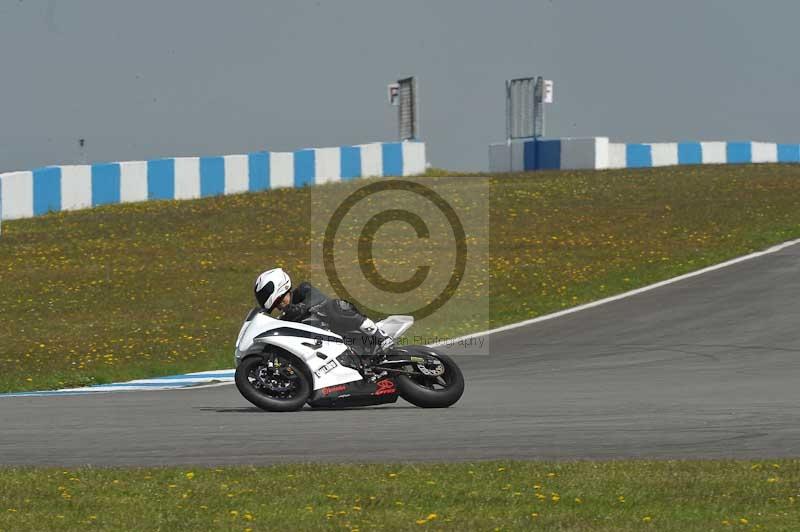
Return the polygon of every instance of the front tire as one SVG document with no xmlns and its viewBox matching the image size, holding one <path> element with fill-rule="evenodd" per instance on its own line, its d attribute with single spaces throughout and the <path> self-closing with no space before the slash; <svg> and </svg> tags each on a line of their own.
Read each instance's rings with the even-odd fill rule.
<svg viewBox="0 0 800 532">
<path fill-rule="evenodd" d="M 295 411 L 301 409 L 311 395 L 312 389 L 310 380 L 301 366 L 294 358 L 281 354 L 266 354 L 246 357 L 238 366 L 235 373 L 235 383 L 242 396 L 254 405 L 266 411 L 279 412 Z"/>
<path fill-rule="evenodd" d="M 397 386 L 400 396 L 411 404 L 423 408 L 446 408 L 457 402 L 463 394 L 465 384 L 463 374 L 452 358 L 426 347 L 425 353 L 439 360 L 444 366 L 444 373 L 438 377 L 431 377 L 423 375 L 399 375 L 396 379 Z"/>
</svg>

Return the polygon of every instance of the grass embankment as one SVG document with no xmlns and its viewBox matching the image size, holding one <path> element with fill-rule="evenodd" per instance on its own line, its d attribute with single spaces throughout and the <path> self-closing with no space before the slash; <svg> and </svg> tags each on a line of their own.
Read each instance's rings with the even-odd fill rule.
<svg viewBox="0 0 800 532">
<path fill-rule="evenodd" d="M 663 462 L 490 463 L 417 466 L 405 465 L 297 465 L 260 468 L 176 469 L 10 469 L 0 473 L 0 530 L 16 531 L 37 530 L 333 530 L 595 530 L 797 530 L 800 526 L 800 460 L 783 460 L 766 463 L 731 461 Z"/>
<path fill-rule="evenodd" d="M 309 264 L 309 189 L 285 189 L 268 192 L 181 202 L 157 202 L 115 206 L 4 223 L 0 255 L 0 391 L 38 389 L 103 382 L 231 366 L 232 343 L 243 316 L 252 303 L 252 283 L 259 271 L 277 264 L 289 268 L 294 278 L 320 282 L 323 272 Z M 458 202 L 481 209 L 489 205 L 491 236 L 482 287 L 469 278 L 459 288 L 489 299 L 489 324 L 494 326 L 536 316 L 641 286 L 800 236 L 800 166 L 758 165 L 522 174 L 492 179 L 488 193 L 476 194 L 455 177 L 429 178 L 451 189 Z M 473 332 L 476 325 L 457 312 L 419 333 L 437 334 Z M 364 181 L 327 186 L 356 188 Z"/>
</svg>

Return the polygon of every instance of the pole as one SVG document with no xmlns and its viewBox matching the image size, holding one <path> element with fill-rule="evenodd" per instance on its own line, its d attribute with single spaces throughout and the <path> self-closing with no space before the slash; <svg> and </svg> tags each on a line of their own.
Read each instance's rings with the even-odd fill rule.
<svg viewBox="0 0 800 532">
<path fill-rule="evenodd" d="M 544 137 L 544 111 L 543 98 L 544 80 L 540 75 L 536 80 L 534 88 L 534 133 L 534 138 Z"/>
<path fill-rule="evenodd" d="M 513 167 L 512 144 L 511 140 L 512 134 L 511 127 L 512 129 L 511 90 L 512 85 L 511 80 L 506 80 L 506 134 L 507 140 L 508 162 L 508 172 L 513 172 Z"/>
</svg>

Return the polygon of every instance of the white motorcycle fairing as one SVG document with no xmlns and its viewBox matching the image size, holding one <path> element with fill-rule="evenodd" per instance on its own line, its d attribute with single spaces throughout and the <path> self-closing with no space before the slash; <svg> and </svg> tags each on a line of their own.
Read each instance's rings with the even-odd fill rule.
<svg viewBox="0 0 800 532">
<path fill-rule="evenodd" d="M 342 365 L 336 359 L 348 350 L 346 340 L 341 336 L 324 329 L 301 323 L 278 320 L 254 308 L 247 317 L 238 336 L 235 353 L 235 361 L 236 367 L 247 355 L 263 353 L 266 345 L 273 345 L 294 354 L 307 365 L 313 377 L 313 391 L 360 380 L 363 376 L 356 370 Z M 388 335 L 394 338 L 406 331 L 413 323 L 413 316 L 391 316 L 376 324 Z"/>
</svg>

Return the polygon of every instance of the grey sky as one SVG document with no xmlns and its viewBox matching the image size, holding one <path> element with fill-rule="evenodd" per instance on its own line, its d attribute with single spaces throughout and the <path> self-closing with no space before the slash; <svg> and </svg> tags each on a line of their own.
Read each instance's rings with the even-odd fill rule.
<svg viewBox="0 0 800 532">
<path fill-rule="evenodd" d="M 554 78 L 556 103 L 548 107 L 548 136 L 606 135 L 618 140 L 749 139 L 800 142 L 800 111 L 796 102 L 800 85 L 799 36 L 800 1 L 681 0 L 523 1 L 427 0 L 208 1 L 190 0 L 0 0 L 0 171 L 31 168 L 48 164 L 143 159 L 165 156 L 239 153 L 263 149 L 285 150 L 393 139 L 396 135 L 395 112 L 385 101 L 385 84 L 406 74 L 419 77 L 423 135 L 431 164 L 456 169 L 486 169 L 488 143 L 504 140 L 503 79 L 530 74 Z M 78 138 L 87 139 L 83 154 L 78 147 Z"/>
</svg>

